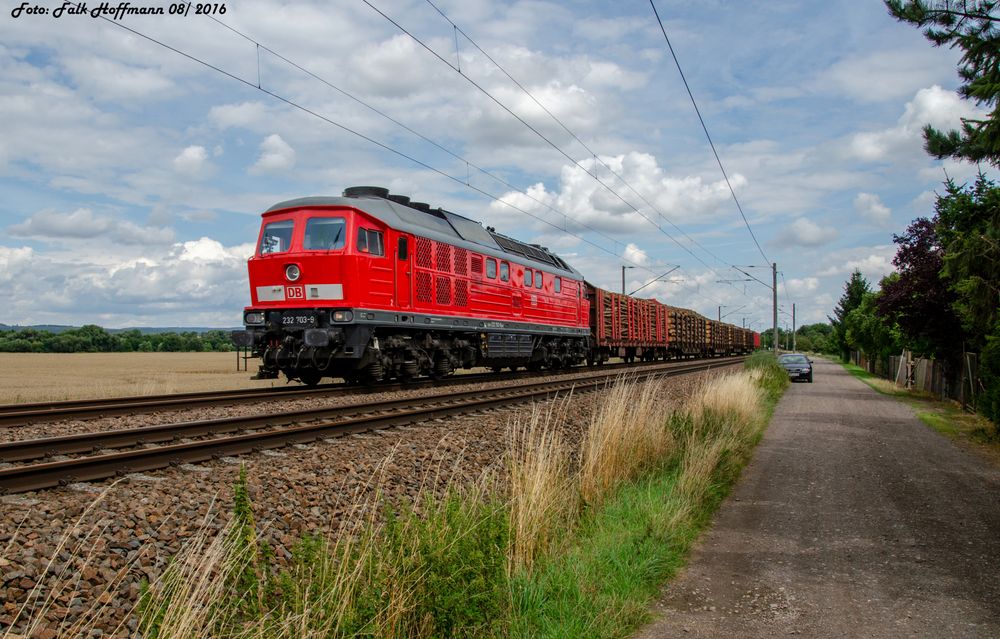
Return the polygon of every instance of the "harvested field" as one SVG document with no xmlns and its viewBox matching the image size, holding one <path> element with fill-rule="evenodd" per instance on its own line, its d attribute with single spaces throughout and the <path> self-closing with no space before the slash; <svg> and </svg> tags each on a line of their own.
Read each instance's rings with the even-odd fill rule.
<svg viewBox="0 0 1000 639">
<path fill-rule="evenodd" d="M 253 381 L 249 379 L 257 370 L 257 361 L 249 360 L 249 371 L 236 371 L 237 354 L 233 353 L 212 353 L 0 353 L 0 404 L 138 395 L 151 395 L 168 393 L 282 386 L 286 384 L 285 379 Z"/>
</svg>

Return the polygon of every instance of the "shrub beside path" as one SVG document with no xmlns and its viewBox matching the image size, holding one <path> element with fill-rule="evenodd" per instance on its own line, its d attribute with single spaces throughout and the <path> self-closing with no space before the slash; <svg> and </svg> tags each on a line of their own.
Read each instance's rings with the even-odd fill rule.
<svg viewBox="0 0 1000 639">
<path fill-rule="evenodd" d="M 695 550 L 685 571 L 667 587 L 655 610 L 658 620 L 638 633 L 637 639 L 676 637 L 1000 637 L 1000 470 L 959 448 L 921 423 L 906 404 L 877 393 L 830 362 L 817 361 L 815 384 L 794 384 L 779 403 L 769 428 L 734 491 L 720 509 L 713 526 Z"/>
</svg>

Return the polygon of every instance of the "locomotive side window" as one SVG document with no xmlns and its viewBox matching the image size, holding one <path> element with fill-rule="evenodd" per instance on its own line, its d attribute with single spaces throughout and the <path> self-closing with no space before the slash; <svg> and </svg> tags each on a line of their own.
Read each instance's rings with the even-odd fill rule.
<svg viewBox="0 0 1000 639">
<path fill-rule="evenodd" d="M 259 254 L 263 255 L 286 252 L 290 247 L 293 228 L 293 220 L 282 220 L 284 221 L 273 222 L 266 225 L 262 234 L 259 249 Z"/>
<path fill-rule="evenodd" d="M 505 262 L 500 262 L 500 280 L 504 282 L 509 281 L 509 264 Z"/>
<path fill-rule="evenodd" d="M 398 259 L 401 261 L 406 261 L 408 258 L 408 245 L 407 238 L 401 236 L 398 241 Z"/>
<path fill-rule="evenodd" d="M 306 226 L 303 246 L 304 250 L 332 250 L 344 248 L 346 236 L 346 224 L 343 218 L 314 217 L 308 219 Z"/>
<path fill-rule="evenodd" d="M 559 277 L 555 277 L 554 280 L 554 292 L 557 293 L 561 293 L 561 278 Z"/>
<path fill-rule="evenodd" d="M 491 279 L 495 279 L 497 274 L 497 263 L 495 259 L 488 258 L 486 261 L 486 276 Z"/>
<path fill-rule="evenodd" d="M 359 252 L 368 253 L 373 256 L 384 256 L 384 250 L 382 233 L 378 231 L 361 228 L 358 229 L 357 249 Z"/>
<path fill-rule="evenodd" d="M 540 289 L 543 287 L 543 274 L 539 271 L 534 271 L 534 282 L 535 288 Z"/>
<path fill-rule="evenodd" d="M 525 268 L 524 273 L 524 279 L 523 281 L 524 287 L 529 288 L 532 286 L 532 272 L 529 268 Z"/>
</svg>

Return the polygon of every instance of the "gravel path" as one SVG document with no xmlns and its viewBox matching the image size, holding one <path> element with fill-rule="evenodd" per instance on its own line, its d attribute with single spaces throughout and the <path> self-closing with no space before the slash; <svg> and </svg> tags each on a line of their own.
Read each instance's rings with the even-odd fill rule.
<svg viewBox="0 0 1000 639">
<path fill-rule="evenodd" d="M 155 579 L 168 561 L 206 520 L 209 530 L 218 530 L 229 517 L 231 490 L 241 463 L 246 463 L 257 519 L 264 524 L 266 537 L 279 557 L 287 557 L 288 550 L 303 533 L 335 530 L 354 503 L 362 503 L 375 489 L 371 482 L 377 468 L 384 467 L 380 488 L 389 500 L 411 499 L 424 489 L 440 490 L 449 481 L 464 483 L 474 481 L 489 467 L 502 467 L 507 441 L 507 423 L 532 409 L 524 405 L 428 423 L 217 461 L 129 476 L 115 484 L 89 512 L 84 512 L 111 483 L 107 481 L 0 498 L 0 638 L 35 585 L 41 583 L 43 596 L 68 578 L 81 580 L 62 592 L 47 615 L 49 634 L 42 633 L 42 639 L 70 636 L 65 630 L 98 601 L 107 605 L 96 628 L 108 636 L 127 636 L 127 631 L 111 633 L 136 601 L 140 578 Z M 574 396 L 559 429 L 569 443 L 577 442 L 603 392 Z M 664 380 L 664 393 L 680 402 L 706 374 L 701 374 Z M 45 570 L 58 543 L 68 540 L 52 568 Z M 124 579 L 105 596 L 108 582 L 120 571 Z M 120 418 L 85 423 L 87 428 L 106 427 Z M 83 425 L 56 424 L 65 429 Z"/>
<path fill-rule="evenodd" d="M 736 488 L 717 514 L 713 527 L 696 549 L 686 570 L 668 587 L 656 610 L 661 619 L 638 634 L 638 639 L 677 637 L 773 637 L 795 635 L 807 637 L 1000 637 L 1000 470 L 959 448 L 921 423 L 906 404 L 876 393 L 833 363 L 816 361 L 815 384 L 795 384 L 787 391 L 759 448 Z"/>
</svg>

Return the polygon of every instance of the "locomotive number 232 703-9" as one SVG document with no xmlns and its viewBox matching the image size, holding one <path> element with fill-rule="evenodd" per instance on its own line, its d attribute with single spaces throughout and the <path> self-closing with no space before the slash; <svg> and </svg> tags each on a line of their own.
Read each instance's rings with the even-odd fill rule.
<svg viewBox="0 0 1000 639">
<path fill-rule="evenodd" d="M 315 315 L 311 314 L 306 314 L 302 315 L 284 315 L 282 318 L 282 324 L 286 326 L 315 326 L 317 323 L 317 319 Z"/>
</svg>

